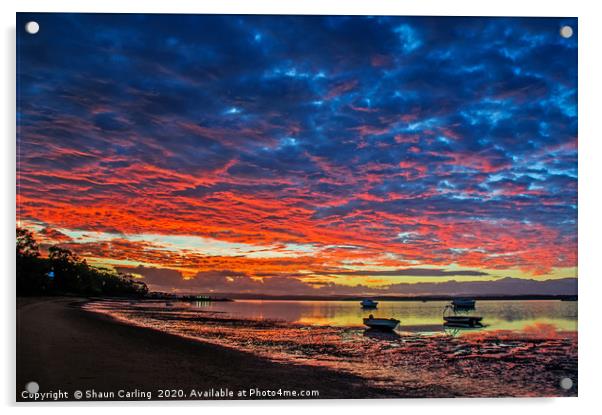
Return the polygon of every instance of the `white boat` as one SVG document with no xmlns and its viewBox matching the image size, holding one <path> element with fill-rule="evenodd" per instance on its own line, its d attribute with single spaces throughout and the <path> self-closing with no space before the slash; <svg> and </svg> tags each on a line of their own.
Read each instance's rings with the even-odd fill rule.
<svg viewBox="0 0 602 415">
<path fill-rule="evenodd" d="M 371 299 L 365 299 L 360 302 L 360 303 L 363 308 L 377 308 L 378 302 Z"/>
<path fill-rule="evenodd" d="M 364 325 L 374 329 L 385 330 L 394 330 L 401 321 L 393 318 L 386 319 L 382 318 L 375 318 L 372 314 L 368 318 L 364 318 L 363 321 Z"/>
</svg>

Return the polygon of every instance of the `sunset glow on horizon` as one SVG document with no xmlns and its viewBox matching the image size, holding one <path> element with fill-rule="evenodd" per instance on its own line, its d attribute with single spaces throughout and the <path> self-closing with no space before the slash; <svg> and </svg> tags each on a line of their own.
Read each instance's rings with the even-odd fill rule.
<svg viewBox="0 0 602 415">
<path fill-rule="evenodd" d="M 103 15 L 35 14 L 41 32 L 18 40 L 17 224 L 33 231 L 41 245 L 61 244 L 93 264 L 133 273 L 158 291 L 248 293 L 280 295 L 345 294 L 405 294 L 397 284 L 455 281 L 492 281 L 508 277 L 537 280 L 577 278 L 577 19 L 523 19 L 396 17 L 170 15 Z M 559 35 L 559 28 L 569 23 L 576 34 L 568 40 Z M 27 14 L 18 15 L 18 24 L 31 20 Z"/>
</svg>

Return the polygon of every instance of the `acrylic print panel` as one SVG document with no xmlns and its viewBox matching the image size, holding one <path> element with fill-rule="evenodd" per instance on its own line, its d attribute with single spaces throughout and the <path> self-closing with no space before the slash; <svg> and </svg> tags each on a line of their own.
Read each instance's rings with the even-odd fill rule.
<svg viewBox="0 0 602 415">
<path fill-rule="evenodd" d="M 278 399 L 552 396 L 577 396 L 577 20 L 573 18 L 500 18 L 231 15 L 56 14 L 17 14 L 18 163 L 17 168 L 17 400 Z"/>
</svg>

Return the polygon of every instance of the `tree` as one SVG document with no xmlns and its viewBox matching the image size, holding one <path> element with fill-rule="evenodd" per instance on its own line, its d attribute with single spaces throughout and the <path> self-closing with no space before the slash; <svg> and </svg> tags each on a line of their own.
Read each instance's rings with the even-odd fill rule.
<svg viewBox="0 0 602 415">
<path fill-rule="evenodd" d="M 17 257 L 27 257 L 36 258 L 40 255 L 39 251 L 39 247 L 33 236 L 33 233 L 30 231 L 22 228 L 16 227 L 16 253 Z"/>
<path fill-rule="evenodd" d="M 37 295 L 46 293 L 49 288 L 49 281 L 46 275 L 48 271 L 48 265 L 46 260 L 40 258 L 39 247 L 34 238 L 33 233 L 25 229 L 17 228 L 16 231 L 16 286 L 18 295 Z"/>
<path fill-rule="evenodd" d="M 53 246 L 49 248 L 49 258 L 51 261 L 55 261 L 74 265 L 80 262 L 78 256 L 68 249 L 57 246 Z"/>
<path fill-rule="evenodd" d="M 48 251 L 49 253 L 48 258 L 53 270 L 55 273 L 55 283 L 58 290 L 71 293 L 81 292 L 87 284 L 82 278 L 83 274 L 88 272 L 88 267 L 80 261 L 77 255 L 68 249 L 57 246 L 51 246 Z"/>
<path fill-rule="evenodd" d="M 148 293 L 148 288 L 144 282 L 139 281 L 130 274 L 121 274 L 112 269 L 100 268 L 88 265 L 85 259 L 81 259 L 71 250 L 58 246 L 52 246 L 48 248 L 48 257 L 40 257 L 39 248 L 31 232 L 17 227 L 17 295 L 30 295 L 67 294 L 142 297 Z"/>
</svg>

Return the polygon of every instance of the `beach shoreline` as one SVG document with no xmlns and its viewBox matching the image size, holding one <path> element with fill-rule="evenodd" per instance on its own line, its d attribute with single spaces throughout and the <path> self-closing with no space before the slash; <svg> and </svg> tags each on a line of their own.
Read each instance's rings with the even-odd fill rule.
<svg viewBox="0 0 602 415">
<path fill-rule="evenodd" d="M 574 333 L 557 331 L 553 326 L 544 324 L 529 326 L 518 332 L 503 330 L 465 333 L 461 336 L 404 332 L 377 335 L 349 327 L 315 326 L 297 326 L 269 320 L 239 319 L 176 307 L 140 307 L 122 299 L 66 297 L 17 298 L 17 401 L 31 401 L 31 396 L 22 393 L 27 383 L 33 380 L 40 385 L 40 392 L 66 391 L 67 396 L 59 395 L 57 400 L 74 400 L 76 391 L 81 391 L 85 400 L 126 400 L 307 399 L 333 399 L 546 396 L 577 396 L 577 340 Z M 565 377 L 576 380 L 570 390 L 562 390 L 558 382 Z"/>
<path fill-rule="evenodd" d="M 73 297 L 24 297 L 17 299 L 17 324 L 16 401 L 31 402 L 30 396 L 23 393 L 26 383 L 34 381 L 40 385 L 39 393 L 64 391 L 67 396 L 58 396 L 58 400 L 75 400 L 74 391 L 82 391 L 84 400 L 147 400 L 150 392 L 152 399 L 287 399 L 381 398 L 454 396 L 449 390 L 404 390 L 394 391 L 375 388 L 358 376 L 317 367 L 276 363 L 252 354 L 181 337 L 156 330 L 129 325 L 109 317 L 81 309 L 88 299 Z M 128 396 L 119 396 L 120 391 L 133 392 Z M 161 391 L 170 391 L 167 396 L 160 397 Z M 191 391 L 196 391 L 201 395 L 191 397 Z M 85 391 L 95 391 L 88 398 Z M 226 396 L 219 396 L 227 390 Z"/>
</svg>

